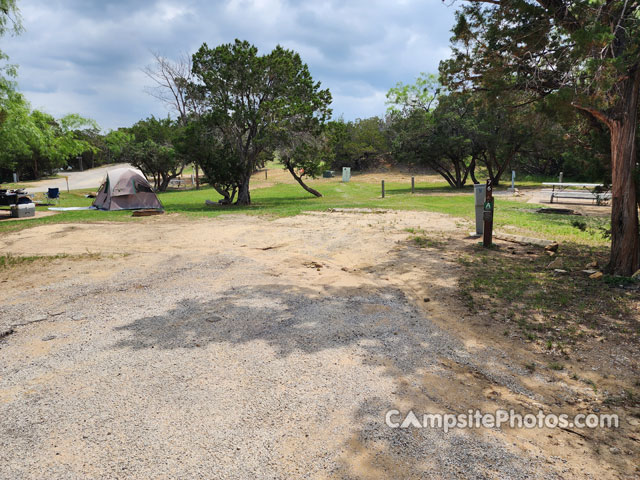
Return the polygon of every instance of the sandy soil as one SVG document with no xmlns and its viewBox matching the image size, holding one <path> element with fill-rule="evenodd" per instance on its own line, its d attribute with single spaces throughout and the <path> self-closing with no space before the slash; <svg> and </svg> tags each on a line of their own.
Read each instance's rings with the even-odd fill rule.
<svg viewBox="0 0 640 480">
<path fill-rule="evenodd" d="M 4 209 L 0 209 L 0 222 L 19 221 L 27 220 L 36 218 L 40 218 L 55 215 L 61 212 L 54 211 L 40 211 L 36 210 L 34 217 L 30 217 L 16 218 L 11 217 L 11 213 L 10 210 Z"/>
<path fill-rule="evenodd" d="M 0 478 L 523 478 L 635 478 L 640 432 L 637 422 L 623 418 L 620 430 L 478 429 L 445 433 L 436 429 L 392 429 L 384 424 L 388 409 L 419 414 L 512 408 L 522 413 L 552 412 L 573 414 L 586 411 L 582 400 L 591 394 L 546 373 L 526 373 L 527 352 L 501 344 L 496 331 L 480 336 L 484 318 L 470 316 L 455 296 L 460 274 L 456 253 L 477 241 L 464 238 L 471 225 L 447 216 L 423 212 L 340 212 L 314 212 L 277 220 L 242 215 L 195 221 L 172 215 L 145 218 L 136 223 L 48 224 L 1 237 L 0 250 L 17 255 L 72 255 L 67 258 L 38 262 L 2 273 L 0 280 L 0 332 L 8 333 L 0 342 Z M 418 248 L 411 240 L 406 228 L 423 228 L 449 248 Z"/>
</svg>

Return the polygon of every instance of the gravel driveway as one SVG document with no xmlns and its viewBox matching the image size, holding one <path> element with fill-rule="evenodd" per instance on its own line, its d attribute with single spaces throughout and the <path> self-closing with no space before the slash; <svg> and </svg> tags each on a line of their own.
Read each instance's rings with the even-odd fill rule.
<svg viewBox="0 0 640 480">
<path fill-rule="evenodd" d="M 433 323 L 429 315 L 374 267 L 408 250 L 406 226 L 433 225 L 445 232 L 458 231 L 452 219 L 427 213 L 373 215 L 319 214 L 272 221 L 250 217 L 181 222 L 155 218 L 135 224 L 48 225 L 3 238 L 3 248 L 16 253 L 84 253 L 88 244 L 101 254 L 34 265 L 20 278 L 6 278 L 0 298 L 0 326 L 15 331 L 0 341 L 0 479 L 166 478 L 269 479 L 314 478 L 557 478 L 545 458 L 526 454 L 489 432 L 463 431 L 445 433 L 432 429 L 391 429 L 384 424 L 388 409 L 442 412 L 454 408 L 460 399 L 453 394 L 446 404 L 434 392 L 456 375 L 447 365 L 461 365 L 503 388 L 527 397 L 535 397 L 517 380 L 517 371 L 492 366 L 499 354 L 489 349 L 478 353 Z M 43 234 L 55 240 L 37 246 Z M 455 279 L 442 276 L 445 287 Z"/>
</svg>

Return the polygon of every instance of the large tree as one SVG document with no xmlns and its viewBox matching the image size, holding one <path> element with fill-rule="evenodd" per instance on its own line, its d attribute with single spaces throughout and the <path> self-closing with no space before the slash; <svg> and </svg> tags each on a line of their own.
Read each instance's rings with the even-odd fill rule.
<svg viewBox="0 0 640 480">
<path fill-rule="evenodd" d="M 245 41 L 237 41 L 210 49 L 205 42 L 193 57 L 193 72 L 195 79 L 189 89 L 202 105 L 202 116 L 211 129 L 208 133 L 211 138 L 222 139 L 223 147 L 232 149 L 234 159 L 239 163 L 238 193 L 237 204 L 250 204 L 249 184 L 251 176 L 277 150 L 279 141 L 292 129 L 312 124 L 311 119 L 323 124 L 330 114 L 331 95 L 328 90 L 320 89 L 320 83 L 314 82 L 308 68 L 297 53 L 278 46 L 269 54 L 259 55 L 256 47 Z"/>
<path fill-rule="evenodd" d="M 640 4 L 627 0 L 480 0 L 463 5 L 458 13 L 453 40 L 453 57 L 441 64 L 441 78 L 451 89 L 473 87 L 495 92 L 522 89 L 542 97 L 553 94 L 605 125 L 610 132 L 612 172 L 611 252 L 609 270 L 616 275 L 632 275 L 640 266 L 640 243 L 635 181 L 637 124 L 640 83 Z"/>
</svg>

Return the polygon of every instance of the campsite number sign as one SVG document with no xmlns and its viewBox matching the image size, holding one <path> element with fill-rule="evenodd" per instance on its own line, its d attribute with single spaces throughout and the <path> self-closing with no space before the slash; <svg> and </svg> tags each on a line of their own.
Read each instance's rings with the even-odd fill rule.
<svg viewBox="0 0 640 480">
<path fill-rule="evenodd" d="M 494 200 L 492 192 L 492 187 L 491 180 L 488 178 L 486 188 L 486 194 L 483 211 L 484 230 L 483 235 L 483 247 L 490 247 L 492 244 L 493 216 L 494 212 Z"/>
</svg>

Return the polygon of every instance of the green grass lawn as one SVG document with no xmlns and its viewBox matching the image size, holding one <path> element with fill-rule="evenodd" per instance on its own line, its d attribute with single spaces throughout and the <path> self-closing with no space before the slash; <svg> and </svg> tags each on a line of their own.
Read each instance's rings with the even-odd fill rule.
<svg viewBox="0 0 640 480">
<path fill-rule="evenodd" d="M 261 214 L 277 217 L 297 215 L 305 211 L 335 208 L 380 208 L 439 212 L 469 220 L 474 219 L 473 187 L 458 191 L 452 190 L 443 183 L 416 184 L 416 195 L 412 195 L 408 185 L 397 183 L 386 184 L 386 198 L 381 198 L 380 185 L 354 181 L 345 184 L 337 181 L 311 183 L 323 193 L 324 197 L 316 198 L 308 194 L 296 184 L 280 184 L 267 188 L 253 189 L 251 206 L 228 206 L 212 207 L 205 205 L 205 200 L 217 201 L 220 197 L 212 188 L 198 190 L 176 191 L 158 194 L 167 213 L 178 213 L 188 217 L 213 217 L 230 213 Z M 576 217 L 532 213 L 537 206 L 496 197 L 495 228 L 550 239 L 592 245 L 604 245 L 608 242 L 601 236 L 599 229 L 608 223 L 606 219 L 580 217 L 587 223 L 583 231 L 572 224 Z M 64 222 L 117 221 L 139 221 L 128 211 L 111 212 L 95 211 L 62 212 L 54 216 L 17 222 L 0 221 L 0 233 L 13 231 L 41 224 Z M 90 206 L 93 200 L 83 197 L 88 191 L 77 190 L 70 193 L 62 192 L 60 206 Z M 39 206 L 38 210 L 47 210 Z"/>
</svg>

